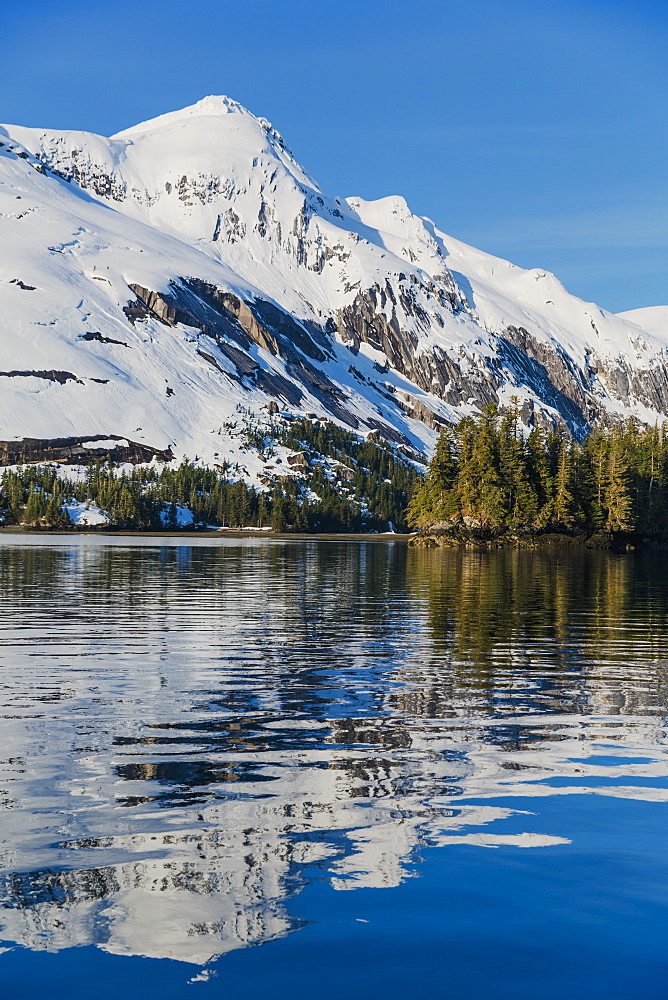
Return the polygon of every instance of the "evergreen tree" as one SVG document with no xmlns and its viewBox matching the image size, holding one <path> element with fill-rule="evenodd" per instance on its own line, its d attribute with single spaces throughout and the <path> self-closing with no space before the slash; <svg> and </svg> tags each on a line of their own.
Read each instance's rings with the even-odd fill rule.
<svg viewBox="0 0 668 1000">
<path fill-rule="evenodd" d="M 537 494 L 531 482 L 527 450 L 518 428 L 518 413 L 517 400 L 514 398 L 511 412 L 502 419 L 499 434 L 499 477 L 505 493 L 506 521 L 510 524 L 526 524 L 535 522 L 539 507 Z"/>
<path fill-rule="evenodd" d="M 507 510 L 500 472 L 498 422 L 498 409 L 494 403 L 484 407 L 474 432 L 467 473 L 469 497 L 469 504 L 464 513 L 494 528 L 501 525 L 506 521 Z"/>
<path fill-rule="evenodd" d="M 606 529 L 613 531 L 625 531 L 632 530 L 634 526 L 633 505 L 629 485 L 629 470 L 624 455 L 623 442 L 618 436 L 613 436 L 610 443 L 604 495 L 604 506 L 607 512 Z"/>
<path fill-rule="evenodd" d="M 559 440 L 556 457 L 556 469 L 554 480 L 552 507 L 552 516 L 555 523 L 559 524 L 568 525 L 572 522 L 574 510 L 574 500 L 572 491 L 573 475 L 573 464 L 571 443 L 562 435 Z"/>
<path fill-rule="evenodd" d="M 285 514 L 285 506 L 283 496 L 280 494 L 274 497 L 271 519 L 271 526 L 273 530 L 279 533 L 285 532 L 288 526 Z"/>
<path fill-rule="evenodd" d="M 454 447 L 450 428 L 444 428 L 440 433 L 435 452 L 426 477 L 417 487 L 408 505 L 408 514 L 411 524 L 419 525 L 437 520 L 446 520 L 457 513 L 459 504 L 455 489 L 457 474 L 457 465 L 454 454 Z"/>
<path fill-rule="evenodd" d="M 537 505 L 536 523 L 543 526 L 549 521 L 552 509 L 553 491 L 553 482 L 549 469 L 546 436 L 541 427 L 534 427 L 527 438 L 526 449 L 527 471 Z"/>
</svg>

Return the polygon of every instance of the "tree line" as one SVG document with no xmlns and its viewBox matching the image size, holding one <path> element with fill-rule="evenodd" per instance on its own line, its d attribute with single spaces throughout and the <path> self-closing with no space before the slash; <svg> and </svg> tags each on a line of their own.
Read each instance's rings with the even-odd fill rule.
<svg viewBox="0 0 668 1000">
<path fill-rule="evenodd" d="M 408 522 L 421 529 L 442 522 L 461 522 L 464 518 L 492 530 L 529 526 L 541 529 L 629 532 L 658 535 L 668 534 L 668 435 L 666 426 L 643 427 L 633 418 L 614 428 L 595 428 L 583 443 L 573 439 L 565 426 L 548 432 L 535 426 L 526 437 L 521 431 L 517 405 L 502 414 L 495 405 L 488 405 L 478 417 L 466 416 L 455 427 L 442 430 L 428 473 L 415 490 L 408 507 Z"/>
<path fill-rule="evenodd" d="M 188 508 L 193 517 L 193 526 L 270 527 L 277 531 L 383 531 L 392 526 L 399 530 L 406 527 L 405 516 L 408 500 L 420 475 L 412 462 L 395 454 L 389 446 L 363 440 L 331 423 L 297 419 L 286 426 L 252 427 L 248 444 L 269 459 L 276 444 L 310 452 L 311 459 L 302 476 L 296 478 L 285 472 L 268 477 L 265 490 L 249 486 L 226 462 L 214 470 L 186 460 L 177 467 L 165 464 L 119 468 L 109 461 L 96 461 L 78 473 L 65 473 L 56 465 L 27 465 L 5 470 L 0 477 L 0 515 L 4 523 L 58 528 L 72 525 L 66 506 L 72 503 L 92 503 L 107 515 L 110 526 L 138 530 L 172 529 L 178 527 L 178 507 Z M 339 481 L 323 459 L 331 459 L 346 466 L 348 478 Z"/>
</svg>

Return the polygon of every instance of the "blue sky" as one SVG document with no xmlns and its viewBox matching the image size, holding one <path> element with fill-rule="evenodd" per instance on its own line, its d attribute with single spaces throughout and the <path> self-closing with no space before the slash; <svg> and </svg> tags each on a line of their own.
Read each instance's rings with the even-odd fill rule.
<svg viewBox="0 0 668 1000">
<path fill-rule="evenodd" d="M 615 311 L 643 305 L 668 304 L 668 56 L 668 0 L 365 0 L 87 0 L 2 1 L 1 121 L 30 125 L 83 129 L 110 134 L 132 124 L 191 103 L 210 93 L 227 94 L 274 122 L 300 160 L 328 193 L 374 198 L 400 192 L 416 213 L 430 216 L 446 232 L 525 267 L 539 266 L 554 271 L 571 291 Z"/>
</svg>

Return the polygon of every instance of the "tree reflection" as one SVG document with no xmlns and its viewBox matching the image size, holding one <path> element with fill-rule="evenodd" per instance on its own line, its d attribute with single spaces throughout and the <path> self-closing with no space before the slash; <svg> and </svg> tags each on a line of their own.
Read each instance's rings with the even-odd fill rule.
<svg viewBox="0 0 668 1000">
<path fill-rule="evenodd" d="M 408 712 L 434 717 L 463 712 L 551 711 L 563 713 L 603 712 L 631 714 L 664 711 L 667 699 L 666 678 L 660 662 L 664 656 L 668 593 L 661 585 L 660 555 L 628 557 L 593 551 L 532 552 L 513 550 L 483 552 L 411 549 L 406 576 L 414 596 L 426 602 L 432 641 L 429 663 L 410 674 L 409 692 L 397 701 Z M 429 686 L 419 679 L 428 677 Z"/>
<path fill-rule="evenodd" d="M 336 890 L 395 886 L 411 873 L 416 850 L 425 844 L 549 847 L 568 844 L 558 829 L 523 830 L 528 798 L 589 793 L 583 782 L 604 772 L 616 781 L 596 784 L 596 793 L 657 801 L 664 793 L 647 781 L 668 772 L 655 732 L 666 706 L 665 655 L 666 591 L 652 559 L 596 553 L 463 552 L 415 549 L 396 544 L 243 541 L 222 544 L 0 545 L 0 711 L 3 721 L 0 809 L 0 938 L 32 948 L 53 950 L 88 943 L 115 953 L 166 956 L 202 964 L 227 951 L 281 936 L 300 926 L 291 901 L 309 881 L 325 880 Z M 603 737 L 617 742 L 622 761 L 615 773 L 598 765 Z M 655 749 L 636 761 L 638 744 Z"/>
</svg>

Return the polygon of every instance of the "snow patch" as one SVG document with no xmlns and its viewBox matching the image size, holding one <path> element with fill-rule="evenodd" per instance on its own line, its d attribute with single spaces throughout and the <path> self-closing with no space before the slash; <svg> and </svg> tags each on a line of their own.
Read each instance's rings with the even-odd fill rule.
<svg viewBox="0 0 668 1000">
<path fill-rule="evenodd" d="M 72 501 L 63 504 L 62 510 L 68 514 L 73 524 L 80 526 L 91 526 L 104 524 L 108 524 L 110 519 L 107 514 L 94 504 L 89 502 L 84 502 Z"/>
<path fill-rule="evenodd" d="M 163 525 L 167 527 L 171 524 L 178 528 L 190 526 L 194 523 L 194 517 L 192 511 L 187 507 L 175 504 L 174 505 L 166 504 L 163 509 L 160 515 Z"/>
</svg>

